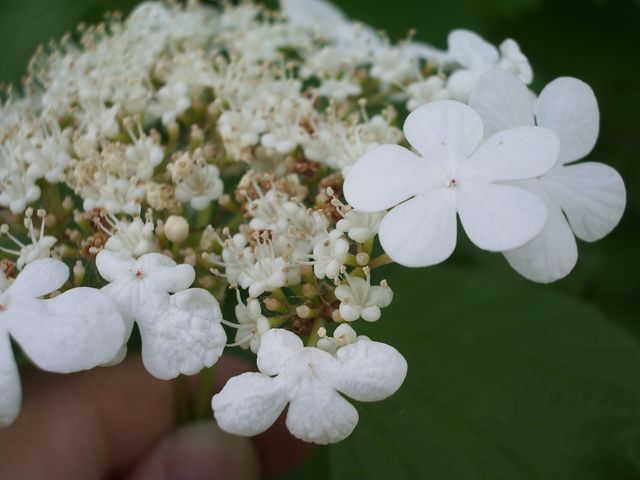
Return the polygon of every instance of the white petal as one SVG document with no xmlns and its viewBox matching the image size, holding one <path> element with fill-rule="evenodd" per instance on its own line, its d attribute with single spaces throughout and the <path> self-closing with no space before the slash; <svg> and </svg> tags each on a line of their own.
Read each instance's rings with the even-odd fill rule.
<svg viewBox="0 0 640 480">
<path fill-rule="evenodd" d="M 278 375 L 291 356 L 303 350 L 304 346 L 302 341 L 298 336 L 291 332 L 283 329 L 271 329 L 262 336 L 261 343 L 257 357 L 257 365 L 260 371 L 268 375 Z"/>
<path fill-rule="evenodd" d="M 220 428 L 229 433 L 246 436 L 252 436 L 262 433 L 271 426 L 282 412 L 288 401 L 285 385 L 276 378 L 275 379 L 259 373 L 248 372 L 229 379 L 223 389 L 212 398 L 212 406 L 214 414 Z"/>
<path fill-rule="evenodd" d="M 410 113 L 404 124 L 404 133 L 410 144 L 424 157 L 438 163 L 442 168 L 448 168 L 458 158 L 466 158 L 474 151 L 482 138 L 483 128 L 480 116 L 468 106 L 460 102 L 449 100 L 440 100 L 423 105 Z"/>
<path fill-rule="evenodd" d="M 8 335 L 5 331 L 0 328 L 0 428 L 7 426 L 13 422 L 19 414 L 21 401 L 21 385 L 17 367 L 14 358 Z"/>
<path fill-rule="evenodd" d="M 484 124 L 484 135 L 488 137 L 500 131 L 520 126 L 531 126 L 535 125 L 534 112 L 534 97 L 525 84 L 516 76 L 501 69 L 493 69 L 482 75 L 476 83 L 471 92 L 469 104 L 474 110 L 480 114 Z"/>
<path fill-rule="evenodd" d="M 626 192 L 623 180 L 617 171 L 605 164 L 594 162 L 587 162 L 557 168 L 543 177 L 544 184 L 566 215 L 573 231 L 578 238 L 590 242 L 598 240 L 607 235 L 619 222 L 624 211 L 626 200 Z"/>
<path fill-rule="evenodd" d="M 495 184 L 466 184 L 458 187 L 458 211 L 462 225 L 470 240 L 480 248 L 490 251 L 500 252 L 520 247 L 531 240 L 541 232 L 546 222 L 548 214 L 545 204 L 534 194 L 522 188 L 512 186 Z"/>
<path fill-rule="evenodd" d="M 218 303 L 210 293 L 203 289 L 194 288 L 179 292 L 169 297 L 158 296 L 155 305 L 149 305 L 149 309 L 138 321 L 142 339 L 142 354 L 144 365 L 151 374 L 160 379 L 171 379 L 181 374 L 194 375 L 204 368 L 212 366 L 222 354 L 226 341 L 226 334 L 220 323 L 222 317 Z"/>
<path fill-rule="evenodd" d="M 50 293 L 62 287 L 69 277 L 69 268 L 61 261 L 49 258 L 37 260 L 26 265 L 6 293 L 12 298 L 36 298 Z"/>
<path fill-rule="evenodd" d="M 178 292 L 187 289 L 195 281 L 195 270 L 191 265 L 187 264 L 178 265 L 170 258 L 164 255 L 157 253 L 147 253 L 138 259 L 138 263 L 148 276 L 149 282 L 155 291 L 160 292 Z"/>
<path fill-rule="evenodd" d="M 348 203 L 358 209 L 368 212 L 374 212 L 389 208 L 416 194 L 428 182 L 427 169 L 427 162 L 404 148 L 396 145 L 382 145 L 371 150 L 361 157 L 350 170 L 344 182 L 344 194 Z"/>
<path fill-rule="evenodd" d="M 484 72 L 484 70 L 470 70 L 462 69 L 454 72 L 447 78 L 446 89 L 449 93 L 449 98 L 462 102 L 467 103 L 470 95 L 478 79 Z"/>
<path fill-rule="evenodd" d="M 499 57 L 499 53 L 495 46 L 487 42 L 477 34 L 471 31 L 464 29 L 456 29 L 451 31 L 448 37 L 448 46 L 449 52 L 463 67 L 471 67 L 481 65 L 488 65 L 497 64 Z"/>
<path fill-rule="evenodd" d="M 402 384 L 406 376 L 407 370 L 407 363 L 403 356 L 394 348 L 385 344 L 361 338 L 354 343 L 341 348 L 337 351 L 337 358 L 341 365 L 338 377 L 334 385 L 337 390 L 358 401 L 377 401 L 385 399 L 396 392 Z"/>
<path fill-rule="evenodd" d="M 549 283 L 564 277 L 569 274 L 576 264 L 578 255 L 577 247 L 574 235 L 564 215 L 559 207 L 553 203 L 542 186 L 540 180 L 533 180 L 526 183 L 539 197 L 545 201 L 549 214 L 547 222 L 541 234 L 520 248 L 504 252 L 506 259 L 515 270 L 529 280 L 541 283 Z"/>
<path fill-rule="evenodd" d="M 103 278 L 109 282 L 112 282 L 121 276 L 126 275 L 130 268 L 135 264 L 135 260 L 128 255 L 108 250 L 102 250 L 97 255 L 95 260 L 98 271 Z"/>
<path fill-rule="evenodd" d="M 419 267 L 433 265 L 441 262 L 448 258 L 454 250 L 456 242 L 456 223 L 455 196 L 452 192 L 443 187 L 432 191 L 424 193 L 392 209 L 383 219 L 380 226 L 379 236 L 381 244 L 386 253 L 397 263 L 411 267 Z"/>
<path fill-rule="evenodd" d="M 358 422 L 358 414 L 355 408 L 337 392 L 332 388 L 318 381 L 311 380 L 300 384 L 290 402 L 286 422 L 289 431 L 295 436 L 303 441 L 316 443 L 322 445 L 341 441 L 350 435 Z"/>
<path fill-rule="evenodd" d="M 440 66 L 448 66 L 454 64 L 456 61 L 450 53 L 446 51 L 438 49 L 424 42 L 409 41 L 401 46 L 408 54 L 418 58 L 424 59 Z"/>
<path fill-rule="evenodd" d="M 556 163 L 559 146 L 559 139 L 553 131 L 540 127 L 530 126 L 528 127 L 518 127 L 496 133 L 484 142 L 470 158 L 464 160 L 461 181 L 482 179 L 489 182 L 529 179 L 539 176 L 551 169 Z"/>
<path fill-rule="evenodd" d="M 34 363 L 42 369 L 60 373 L 67 373 L 91 368 L 111 361 L 123 345 L 125 338 L 125 326 L 123 320 L 110 299 L 99 290 L 91 288 L 82 287 L 69 290 L 50 300 L 29 300 L 11 305 L 11 315 L 7 323 L 7 329 Z"/>
<path fill-rule="evenodd" d="M 590 153 L 596 142 L 599 130 L 599 113 L 597 101 L 591 88 L 585 83 L 577 79 L 569 77 L 561 77 L 549 83 L 542 91 L 535 106 L 535 111 L 538 125 L 554 130 L 560 136 L 560 153 L 559 162 L 565 163 L 580 159 Z"/>
</svg>

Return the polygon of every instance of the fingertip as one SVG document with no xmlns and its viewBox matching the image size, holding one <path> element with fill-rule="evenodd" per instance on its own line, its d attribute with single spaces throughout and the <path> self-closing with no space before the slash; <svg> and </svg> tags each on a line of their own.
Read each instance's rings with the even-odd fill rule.
<svg viewBox="0 0 640 480">
<path fill-rule="evenodd" d="M 250 440 L 228 434 L 219 429 L 212 420 L 187 425 L 172 433 L 154 448 L 144 459 L 140 461 L 126 477 L 126 480 L 193 480 L 216 479 L 239 480 L 256 480 L 260 478 L 260 466 L 258 454 Z"/>
</svg>

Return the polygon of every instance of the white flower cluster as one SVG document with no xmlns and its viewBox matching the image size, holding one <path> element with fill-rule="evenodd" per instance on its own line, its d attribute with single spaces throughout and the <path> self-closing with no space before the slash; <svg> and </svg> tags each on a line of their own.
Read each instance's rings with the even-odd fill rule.
<svg viewBox="0 0 640 480">
<path fill-rule="evenodd" d="M 250 436 L 266 430 L 287 407 L 287 427 L 297 438 L 322 444 L 341 441 L 353 431 L 359 416 L 345 396 L 358 401 L 379 401 L 397 392 L 406 377 L 407 363 L 396 349 L 355 332 L 382 318 L 394 295 L 386 280 L 373 280 L 379 268 L 392 261 L 409 266 L 429 266 L 443 261 L 455 250 L 458 215 L 470 240 L 484 250 L 502 252 L 517 271 L 536 282 L 551 282 L 568 274 L 578 258 L 575 237 L 591 242 L 605 236 L 618 223 L 625 205 L 625 186 L 614 169 L 595 162 L 574 163 L 592 151 L 598 132 L 598 109 L 592 90 L 578 79 L 560 78 L 550 83 L 537 98 L 528 88 L 533 72 L 516 42 L 508 38 L 497 48 L 469 30 L 452 30 L 446 52 L 410 39 L 396 45 L 370 27 L 353 22 L 326 0 L 282 0 L 279 13 L 247 2 L 218 9 L 189 2 L 187 6 L 150 1 L 140 4 L 126 20 L 113 16 L 34 56 L 21 97 L 7 89 L 0 104 L 0 251 L 16 258 L 0 260 L 0 425 L 10 424 L 20 409 L 20 383 L 8 336 L 13 337 L 37 366 L 61 373 L 119 362 L 124 357 L 135 322 L 142 337 L 142 359 L 149 372 L 162 380 L 193 374 L 214 364 L 227 346 L 238 346 L 256 354 L 259 372 L 232 378 L 212 402 L 215 417 L 223 430 Z M 223 319 L 219 302 L 235 301 L 235 322 Z M 411 112 L 406 119 L 398 119 L 405 106 Z M 230 345 L 223 324 L 234 334 Z"/>
</svg>

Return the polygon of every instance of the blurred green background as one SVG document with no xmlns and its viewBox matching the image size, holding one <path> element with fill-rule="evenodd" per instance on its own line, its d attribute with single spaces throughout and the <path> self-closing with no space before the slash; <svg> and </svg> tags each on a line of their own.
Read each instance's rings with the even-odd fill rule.
<svg viewBox="0 0 640 480">
<path fill-rule="evenodd" d="M 640 479 L 640 249 L 640 2 L 629 0 L 347 0 L 338 4 L 352 17 L 387 31 L 393 39 L 401 39 L 412 27 L 418 30 L 417 38 L 445 48 L 447 32 L 456 26 L 473 29 L 495 44 L 510 36 L 518 41 L 534 67 L 536 92 L 555 76 L 575 76 L 589 83 L 595 91 L 601 108 L 601 137 L 590 159 L 607 163 L 618 169 L 627 183 L 628 207 L 620 226 L 608 237 L 595 244 L 580 244 L 579 264 L 569 277 L 551 286 L 531 285 L 509 269 L 501 256 L 481 252 L 463 243 L 447 265 L 425 270 L 389 269 L 384 273 L 397 294 L 393 305 L 384 313 L 383 321 L 368 327 L 366 334 L 396 346 L 409 359 L 410 371 L 406 383 L 396 397 L 377 405 L 357 405 L 362 419 L 352 438 L 335 447 L 318 449 L 310 463 L 287 478 L 376 479 L 580 479 Z M 35 46 L 57 37 L 81 21 L 96 21 L 109 9 L 130 10 L 135 0 L 0 0 L 0 82 L 18 81 Z"/>
</svg>

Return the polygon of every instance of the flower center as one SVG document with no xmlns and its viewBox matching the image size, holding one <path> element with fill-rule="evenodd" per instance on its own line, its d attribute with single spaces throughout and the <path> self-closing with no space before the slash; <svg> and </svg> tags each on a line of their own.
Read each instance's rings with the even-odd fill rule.
<svg viewBox="0 0 640 480">
<path fill-rule="evenodd" d="M 447 186 L 450 187 L 454 187 L 458 184 L 457 183 L 455 178 L 452 178 L 448 181 Z"/>
<path fill-rule="evenodd" d="M 139 270 L 135 272 L 135 275 L 136 279 L 142 279 L 143 275 L 143 272 Z"/>
</svg>

